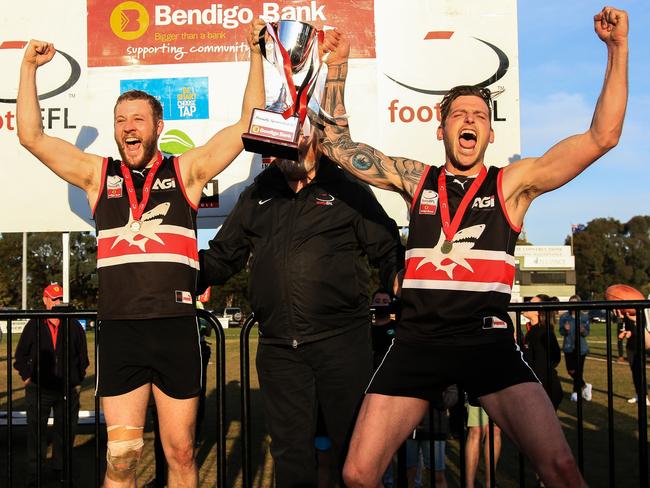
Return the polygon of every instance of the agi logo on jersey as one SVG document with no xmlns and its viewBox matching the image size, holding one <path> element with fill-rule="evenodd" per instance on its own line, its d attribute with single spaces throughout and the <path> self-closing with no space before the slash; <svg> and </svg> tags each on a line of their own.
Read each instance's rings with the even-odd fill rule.
<svg viewBox="0 0 650 488">
<path fill-rule="evenodd" d="M 111 29 L 114 34 L 121 39 L 126 40 L 134 40 L 140 38 L 147 30 L 149 26 L 149 15 L 145 7 L 140 3 L 133 1 L 127 1 L 119 4 L 112 10 L 109 21 Z"/>
<path fill-rule="evenodd" d="M 176 188 L 176 182 L 175 178 L 162 178 L 164 179 L 157 178 L 152 186 L 152 190 L 165 191 L 172 190 Z"/>
<path fill-rule="evenodd" d="M 473 202 L 472 209 L 493 209 L 495 206 L 495 199 L 494 195 L 484 197 L 476 197 Z"/>
</svg>

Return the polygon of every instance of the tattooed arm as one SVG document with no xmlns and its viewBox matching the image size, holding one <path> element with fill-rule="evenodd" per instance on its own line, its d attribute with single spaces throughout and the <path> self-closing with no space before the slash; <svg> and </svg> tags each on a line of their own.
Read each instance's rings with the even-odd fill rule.
<svg viewBox="0 0 650 488">
<path fill-rule="evenodd" d="M 321 142 L 321 148 L 324 154 L 355 176 L 364 181 L 379 188 L 396 191 L 410 204 L 425 166 L 422 162 L 402 157 L 391 157 L 366 144 L 354 142 L 351 138 L 347 120 L 343 115 L 345 114 L 344 97 L 345 82 L 348 70 L 349 42 L 336 31 L 328 31 L 324 48 L 335 48 L 329 52 L 327 62 L 329 67 L 322 104 L 324 111 L 333 116 L 336 120 L 322 119 L 324 126 L 324 136 Z"/>
</svg>

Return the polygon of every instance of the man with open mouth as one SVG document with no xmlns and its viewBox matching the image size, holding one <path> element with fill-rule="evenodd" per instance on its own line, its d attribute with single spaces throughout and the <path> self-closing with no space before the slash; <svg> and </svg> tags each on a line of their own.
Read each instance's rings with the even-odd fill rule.
<svg viewBox="0 0 650 488">
<path fill-rule="evenodd" d="M 437 168 L 405 157 L 390 157 L 369 146 L 351 140 L 343 99 L 350 45 L 339 33 L 339 44 L 330 55 L 324 109 L 335 117 L 335 122 L 325 121 L 324 153 L 361 180 L 378 187 L 399 192 L 411 206 L 405 271 L 402 287 L 402 316 L 396 339 L 369 386 L 356 424 L 344 470 L 347 487 L 380 487 L 380 479 L 394 452 L 418 424 L 435 392 L 457 382 L 469 395 L 471 401 L 478 402 L 527 456 L 546 486 L 563 487 L 585 486 L 548 396 L 524 360 L 513 338 L 513 324 L 506 313 L 515 271 L 514 249 L 527 209 L 535 197 L 566 184 L 617 144 L 621 134 L 627 100 L 628 14 L 607 6 L 593 18 L 596 35 L 606 44 L 608 57 L 604 84 L 588 130 L 559 142 L 541 157 L 523 159 L 503 168 L 485 167 L 484 153 L 495 136 L 491 123 L 491 92 L 486 88 L 459 86 L 451 89 L 441 101 L 441 122 L 436 135 L 445 145 L 445 164 Z"/>
<path fill-rule="evenodd" d="M 145 414 L 150 393 L 154 396 L 160 423 L 161 438 L 169 466 L 168 486 L 198 486 L 198 474 L 194 461 L 194 427 L 202 377 L 198 327 L 195 310 L 195 295 L 199 264 L 196 237 L 198 204 L 205 184 L 227 167 L 243 149 L 241 134 L 247 130 L 251 111 L 264 103 L 263 70 L 258 38 L 263 22 L 259 20 L 252 23 L 248 39 L 251 53 L 249 74 L 240 119 L 217 133 L 202 146 L 190 150 L 178 157 L 163 157 L 156 145 L 163 128 L 162 106 L 156 98 L 142 91 L 132 90 L 119 95 L 114 108 L 114 137 L 122 160 L 106 158 L 84 152 L 72 144 L 44 133 L 36 87 L 36 71 L 57 53 L 52 43 L 33 40 L 27 46 L 21 67 L 17 107 L 18 135 L 21 144 L 61 178 L 85 191 L 96 222 L 98 245 L 98 271 L 99 277 L 97 394 L 101 396 L 108 434 L 107 463 L 105 487 L 135 487 L 137 466 L 142 453 Z"/>
</svg>

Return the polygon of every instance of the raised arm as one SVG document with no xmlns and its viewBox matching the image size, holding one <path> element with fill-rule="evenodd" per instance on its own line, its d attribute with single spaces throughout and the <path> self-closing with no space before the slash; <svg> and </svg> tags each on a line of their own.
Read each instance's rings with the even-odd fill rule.
<svg viewBox="0 0 650 488">
<path fill-rule="evenodd" d="M 89 201 L 95 202 L 101 175 L 102 157 L 85 153 L 71 143 L 55 137 L 48 136 L 43 130 L 40 107 L 37 95 L 36 82 L 36 72 L 39 67 L 49 62 L 57 52 L 52 44 L 44 41 L 31 40 L 26 48 L 20 70 L 20 77 L 17 101 L 17 130 L 19 141 L 22 145 L 56 174 L 69 183 L 79 187 L 86 191 Z"/>
<path fill-rule="evenodd" d="M 241 116 L 238 122 L 219 131 L 204 145 L 184 153 L 179 159 L 183 179 L 189 199 L 198 205 L 204 185 L 228 166 L 240 153 L 244 149 L 241 136 L 248 128 L 251 114 L 254 108 L 263 108 L 265 100 L 263 70 L 263 63 L 259 45 L 259 33 L 264 24 L 261 19 L 257 19 L 251 25 L 248 40 L 250 51 L 250 65 L 247 83 L 242 104 Z"/>
<path fill-rule="evenodd" d="M 348 123 L 345 117 L 344 92 L 348 69 L 348 60 L 350 48 L 349 41 L 336 31 L 327 31 L 324 49 L 329 51 L 327 62 L 329 68 L 322 102 L 324 111 L 335 117 L 336 123 L 326 117 L 321 119 L 324 124 L 324 137 L 321 143 L 322 152 L 346 170 L 363 181 L 377 187 L 398 192 L 410 203 L 425 167 L 423 163 L 403 157 L 391 157 L 366 144 L 354 142 L 351 138 Z"/>
<path fill-rule="evenodd" d="M 515 224 L 520 224 L 530 203 L 535 197 L 559 187 L 571 180 L 618 143 L 622 130 L 627 101 L 628 29 L 628 17 L 626 11 L 606 7 L 594 17 L 594 28 L 598 37 L 607 45 L 607 63 L 603 86 L 595 108 L 590 127 L 585 133 L 571 136 L 555 145 L 539 158 L 527 158 L 509 166 L 504 170 L 503 189 L 509 213 Z"/>
</svg>

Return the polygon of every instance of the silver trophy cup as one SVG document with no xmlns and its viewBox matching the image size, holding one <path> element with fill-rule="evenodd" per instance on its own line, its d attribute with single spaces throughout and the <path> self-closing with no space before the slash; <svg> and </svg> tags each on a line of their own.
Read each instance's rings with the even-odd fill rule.
<svg viewBox="0 0 650 488">
<path fill-rule="evenodd" d="M 242 136 L 245 150 L 285 159 L 298 160 L 301 141 L 311 139 L 312 126 L 306 118 L 308 103 L 314 92 L 321 65 L 318 55 L 318 39 L 319 31 L 314 27 L 304 22 L 283 20 L 268 25 L 260 33 L 260 49 L 263 56 L 274 66 L 284 81 L 274 102 L 268 106 L 266 110 L 254 109 L 248 132 Z"/>
</svg>

